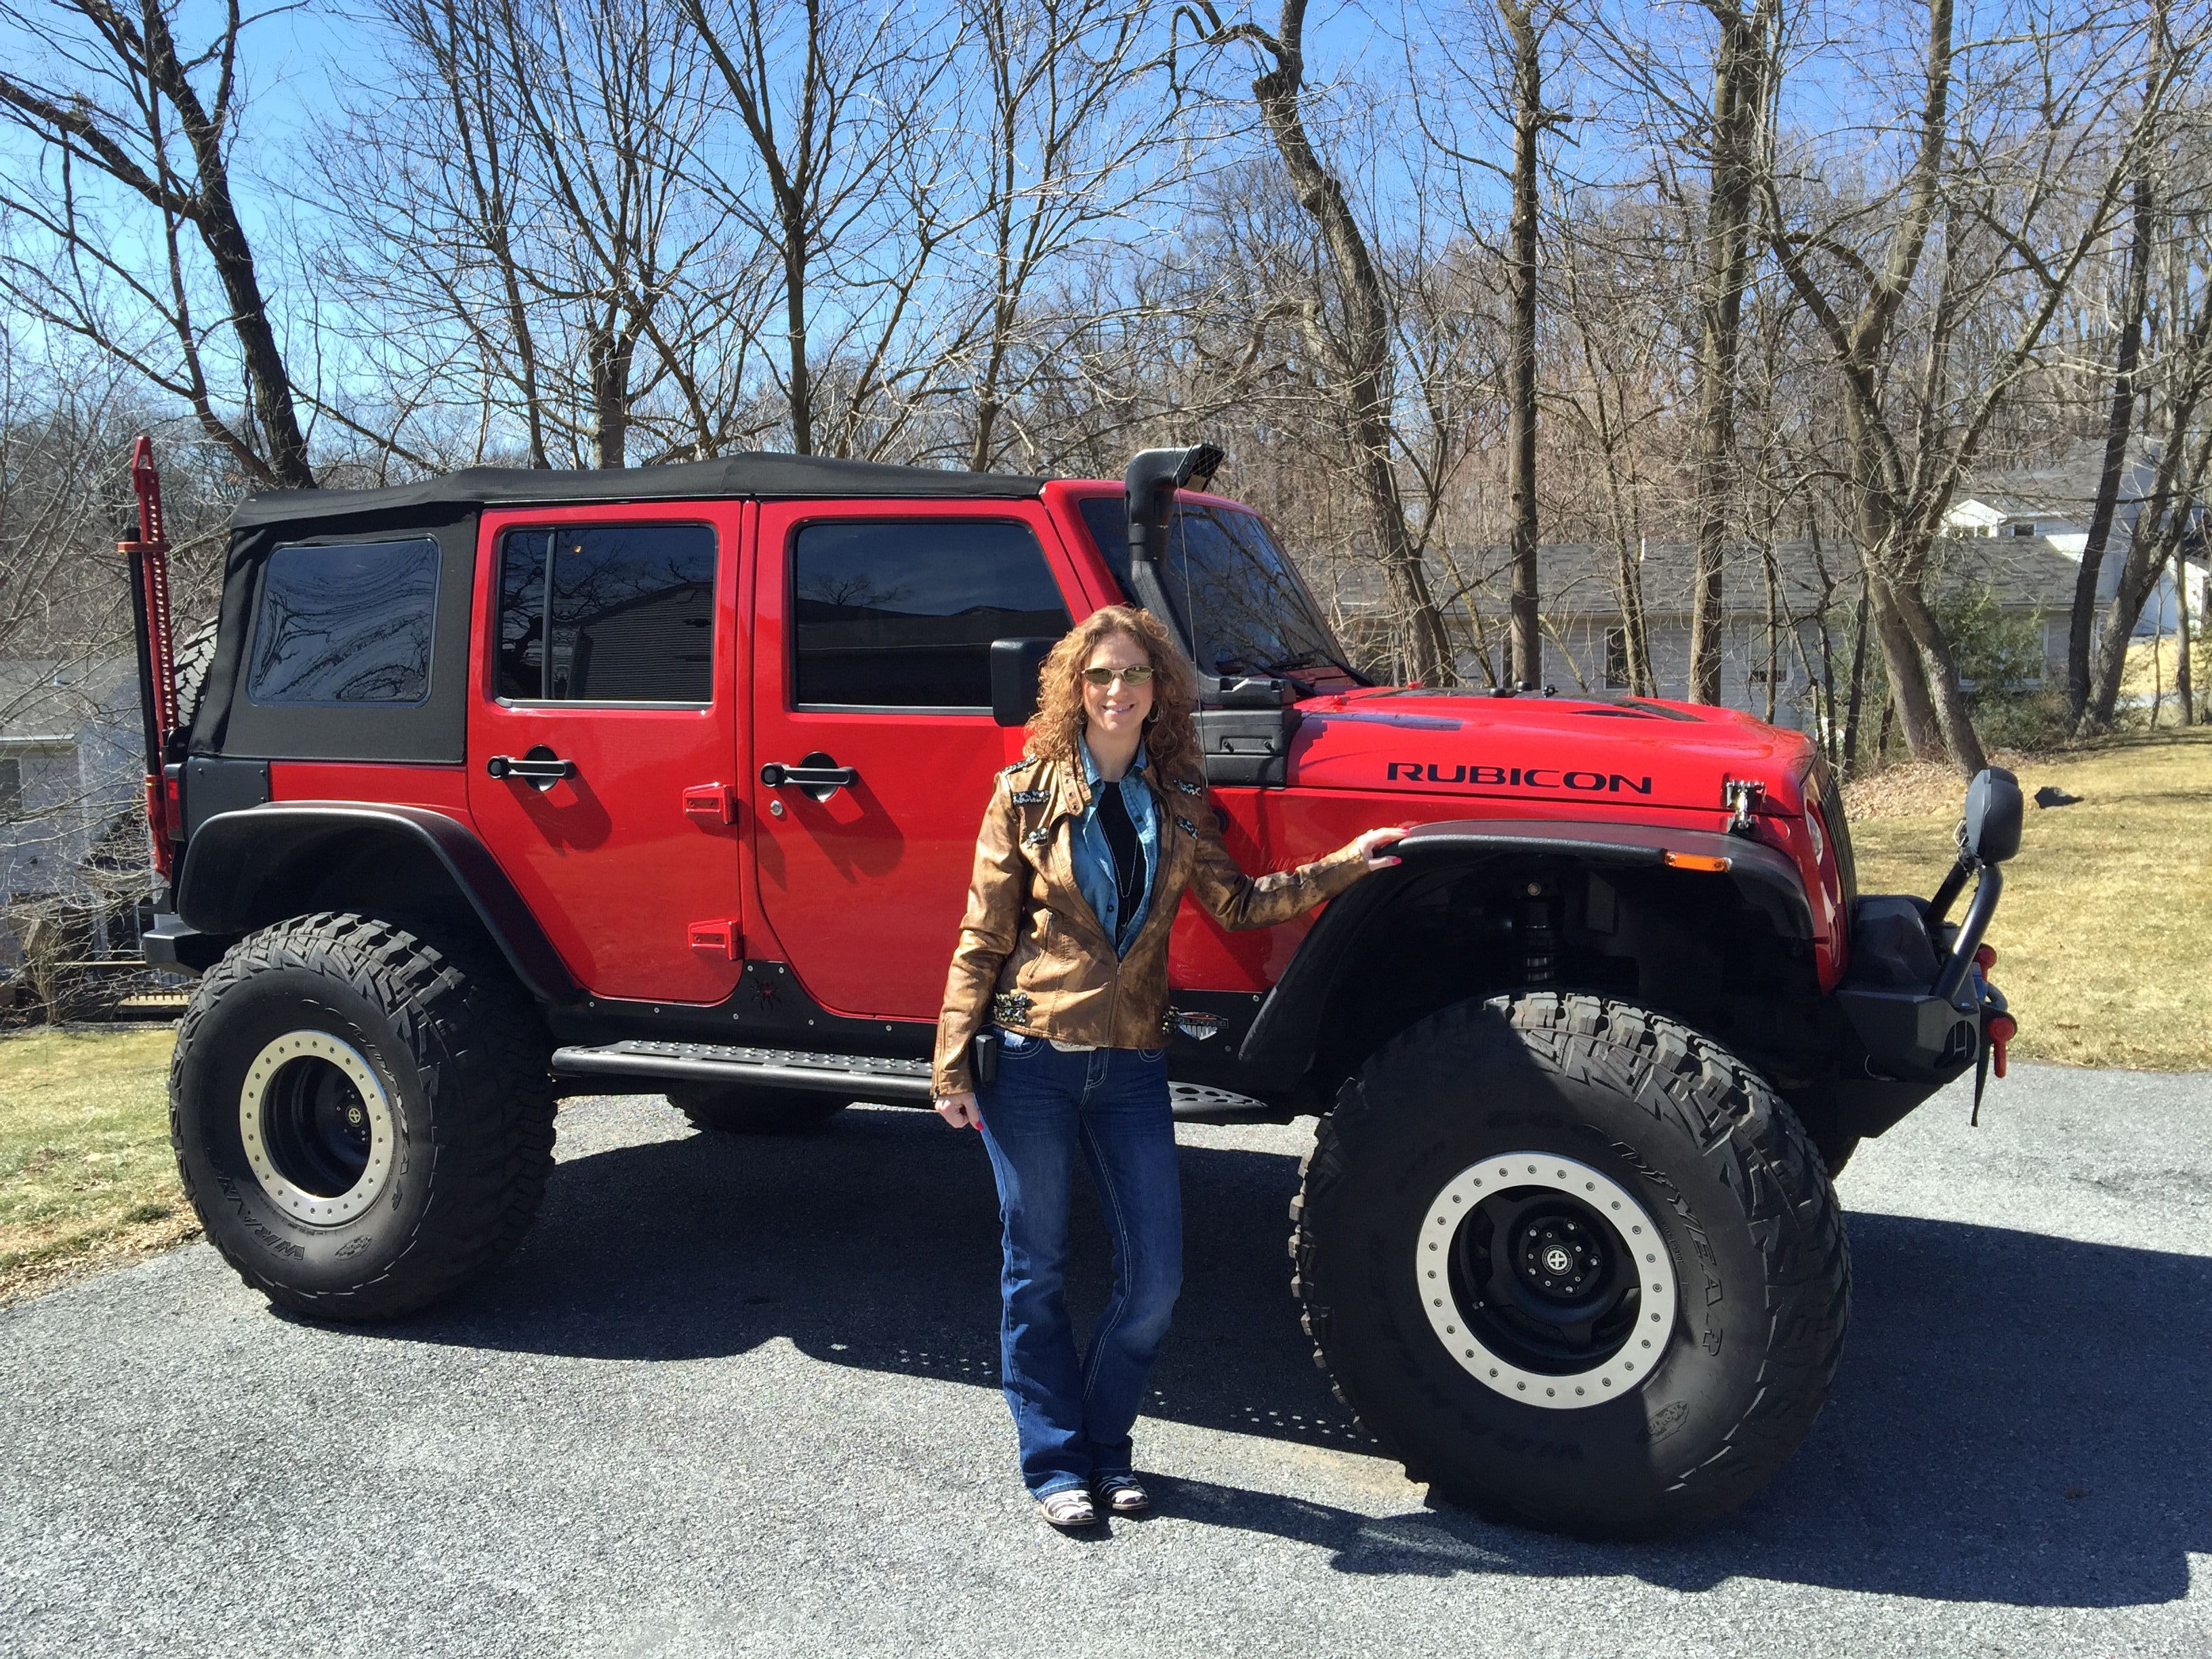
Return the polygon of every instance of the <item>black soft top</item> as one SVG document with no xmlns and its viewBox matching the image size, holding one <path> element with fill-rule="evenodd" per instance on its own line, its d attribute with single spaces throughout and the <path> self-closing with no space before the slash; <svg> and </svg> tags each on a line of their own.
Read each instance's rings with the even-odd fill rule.
<svg viewBox="0 0 2212 1659">
<path fill-rule="evenodd" d="M 476 467 L 407 484 L 367 489 L 283 490 L 249 494 L 234 509 L 233 526 L 240 529 L 317 520 L 420 513 L 422 509 L 733 498 L 882 498 L 1018 499 L 1036 497 L 1045 482 L 1042 478 L 962 471 L 763 452 L 747 452 L 707 460 L 650 467 L 584 471 Z"/>
</svg>

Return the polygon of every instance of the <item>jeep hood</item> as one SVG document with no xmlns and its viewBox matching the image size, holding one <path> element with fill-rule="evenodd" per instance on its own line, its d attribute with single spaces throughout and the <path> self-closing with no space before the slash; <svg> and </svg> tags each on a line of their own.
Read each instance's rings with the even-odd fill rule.
<svg viewBox="0 0 2212 1659">
<path fill-rule="evenodd" d="M 1299 787 L 1355 789 L 1477 803 L 1557 805 L 1576 812 L 1661 808 L 1719 816 L 1728 781 L 1752 781 L 1765 787 L 1765 811 L 1794 816 L 1803 811 L 1802 782 L 1815 754 L 1810 738 L 1729 709 L 1642 699 L 1483 695 L 1376 688 L 1304 701 L 1291 755 L 1291 782 Z"/>
</svg>

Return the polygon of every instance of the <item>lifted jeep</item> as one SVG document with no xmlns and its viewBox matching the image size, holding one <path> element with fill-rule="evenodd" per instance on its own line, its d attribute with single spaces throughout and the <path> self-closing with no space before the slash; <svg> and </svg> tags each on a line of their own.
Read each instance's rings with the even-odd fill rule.
<svg viewBox="0 0 2212 1659">
<path fill-rule="evenodd" d="M 531 1222 L 550 1168 L 556 1097 L 590 1091 L 662 1090 L 703 1128 L 765 1132 L 807 1125 L 854 1101 L 925 1103 L 932 1034 L 991 776 L 1018 757 L 1042 653 L 1078 617 L 1126 599 L 1160 615 L 1200 665 L 1211 810 L 1248 869 L 1310 859 L 1376 822 L 1412 821 L 1402 860 L 1300 924 L 1232 936 L 1187 905 L 1173 934 L 1171 1069 L 1179 1115 L 1320 1116 L 1290 1237 L 1304 1323 L 1340 1395 L 1413 1478 L 1497 1516 L 1585 1535 L 1663 1534 L 1729 1509 L 1768 1480 L 1808 1432 L 1833 1381 L 1849 1312 L 1848 1246 L 1829 1177 L 1851 1153 L 2010 1035 L 1982 943 L 2021 823 L 2017 785 L 1990 770 L 1970 788 L 1960 859 L 1932 899 L 1858 896 L 1838 792 L 1811 742 L 1729 711 L 1643 699 L 1389 688 L 1357 672 L 1262 519 L 1207 489 L 1219 453 L 1205 447 L 1139 455 L 1122 483 L 972 475 L 763 454 L 626 472 L 469 471 L 402 488 L 256 495 L 236 510 L 215 642 L 174 684 L 155 484 L 143 450 L 137 572 L 152 829 L 172 897 L 146 939 L 149 960 L 199 971 L 172 1070 L 172 1129 L 182 1176 L 212 1243 L 273 1303 L 319 1318 L 384 1319 L 422 1307 L 507 1251 Z"/>
</svg>

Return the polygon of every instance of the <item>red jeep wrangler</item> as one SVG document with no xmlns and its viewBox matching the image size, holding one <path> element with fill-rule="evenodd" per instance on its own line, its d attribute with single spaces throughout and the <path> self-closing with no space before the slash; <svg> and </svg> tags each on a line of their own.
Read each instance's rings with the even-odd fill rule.
<svg viewBox="0 0 2212 1659">
<path fill-rule="evenodd" d="M 1122 483 L 986 476 L 761 454 L 623 472 L 473 471 L 394 489 L 262 494 L 236 511 L 214 646 L 172 686 L 157 521 L 147 515 L 138 564 L 153 827 L 173 900 L 147 938 L 149 960 L 200 970 L 172 1071 L 174 1150 L 210 1242 L 272 1302 L 311 1316 L 373 1320 L 422 1307 L 512 1248 L 540 1201 L 562 1094 L 660 1090 L 708 1129 L 788 1129 L 859 1101 L 925 1103 L 933 1030 L 992 775 L 1018 758 L 1042 652 L 1093 607 L 1129 599 L 1163 617 L 1200 665 L 1211 810 L 1248 869 L 1313 858 L 1376 822 L 1415 821 L 1402 860 L 1300 924 L 1231 936 L 1187 905 L 1173 935 L 1171 1063 L 1179 1115 L 1320 1116 L 1290 1241 L 1308 1331 L 1343 1398 L 1413 1478 L 1495 1515 L 1586 1534 L 1665 1532 L 1731 1507 L 1767 1481 L 1806 1434 L 1832 1385 L 1848 1316 L 1849 1256 L 1829 1174 L 2010 1031 L 1979 947 L 2021 828 L 2017 785 L 1985 772 L 1970 791 L 1960 861 L 1932 900 L 1857 896 L 1838 795 L 1813 744 L 1733 712 L 1626 697 L 1389 688 L 1357 672 L 1265 522 L 1206 488 L 1219 453 L 1204 447 L 1140 455 Z"/>
</svg>

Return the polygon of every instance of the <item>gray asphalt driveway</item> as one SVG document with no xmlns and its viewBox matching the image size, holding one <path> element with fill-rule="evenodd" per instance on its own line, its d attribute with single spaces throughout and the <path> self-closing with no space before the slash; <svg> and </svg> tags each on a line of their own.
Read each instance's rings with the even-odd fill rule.
<svg viewBox="0 0 2212 1659">
<path fill-rule="evenodd" d="M 563 1109 L 560 1164 L 540 1224 L 514 1262 L 435 1313 L 379 1329 L 321 1328 L 280 1318 L 199 1245 L 0 1313 L 0 1650 L 10 1653 L 428 1653 L 1811 1655 L 2191 1655 L 2212 1648 L 2212 1079 L 2020 1069 L 1970 1131 L 1963 1094 L 1944 1097 L 1861 1155 L 1842 1180 L 1857 1271 L 1855 1329 L 1835 1399 L 1794 1464 L 1744 1511 L 1686 1542 L 1602 1548 L 1524 1534 L 1437 1510 L 1364 1447 L 1310 1366 L 1286 1287 L 1284 1213 L 1309 1127 L 1185 1130 L 1190 1280 L 1138 1448 L 1162 1487 L 1162 1514 L 1081 1542 L 1049 1534 L 1019 1493 L 995 1381 L 994 1208 L 981 1146 L 915 1112 L 856 1109 L 817 1136 L 750 1142 L 699 1138 L 657 1098 L 580 1101 Z"/>
</svg>

